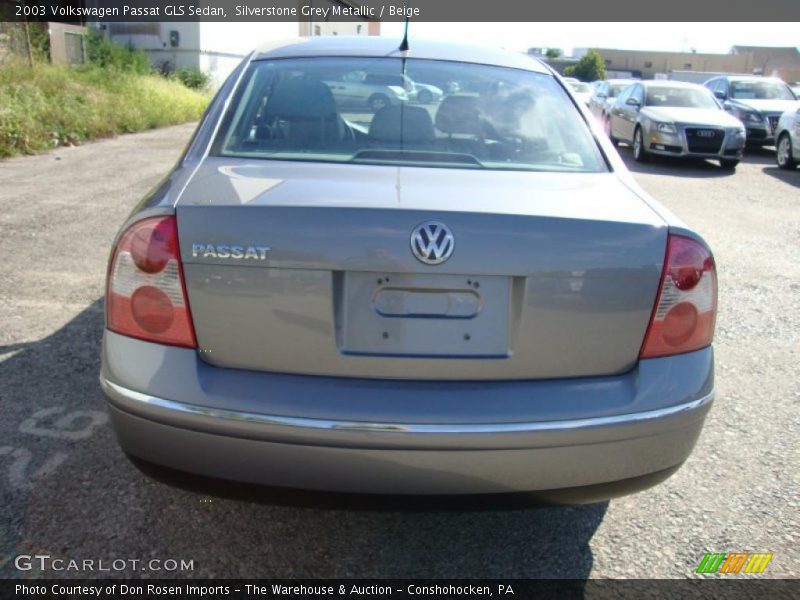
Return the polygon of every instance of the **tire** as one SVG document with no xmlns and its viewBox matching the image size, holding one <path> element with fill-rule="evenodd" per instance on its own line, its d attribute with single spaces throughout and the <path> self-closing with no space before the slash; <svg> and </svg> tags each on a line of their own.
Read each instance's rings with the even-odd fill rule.
<svg viewBox="0 0 800 600">
<path fill-rule="evenodd" d="M 638 162 L 648 162 L 649 157 L 644 147 L 642 128 L 637 126 L 634 132 L 633 141 L 633 157 Z"/>
<path fill-rule="evenodd" d="M 720 159 L 719 162 L 721 168 L 728 170 L 734 170 L 738 165 L 740 161 L 737 159 Z"/>
<path fill-rule="evenodd" d="M 781 135 L 776 146 L 776 161 L 779 168 L 786 170 L 790 170 L 795 169 L 798 163 L 797 160 L 792 153 L 792 143 L 789 134 L 784 132 Z"/>
<path fill-rule="evenodd" d="M 433 98 L 432 93 L 428 90 L 423 89 L 418 92 L 417 98 L 418 102 L 424 104 L 428 104 L 432 102 Z"/>
<path fill-rule="evenodd" d="M 618 146 L 619 141 L 612 135 L 611 130 L 611 122 L 610 117 L 607 113 L 603 115 L 602 120 L 604 130 L 606 133 L 613 146 Z"/>
<path fill-rule="evenodd" d="M 374 112 L 376 112 L 390 104 L 389 99 L 386 95 L 382 94 L 373 94 L 368 101 L 368 105 L 370 109 Z"/>
</svg>

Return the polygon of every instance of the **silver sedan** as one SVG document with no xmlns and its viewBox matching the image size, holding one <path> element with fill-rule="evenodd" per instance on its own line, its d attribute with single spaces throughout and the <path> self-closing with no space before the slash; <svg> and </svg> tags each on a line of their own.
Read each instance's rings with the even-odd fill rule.
<svg viewBox="0 0 800 600">
<path fill-rule="evenodd" d="M 610 112 L 608 133 L 613 143 L 624 142 L 632 145 L 635 161 L 645 161 L 650 154 L 717 159 L 722 167 L 732 169 L 738 165 L 744 151 L 746 136 L 744 127 L 739 120 L 724 111 L 708 89 L 695 84 L 672 81 L 642 81 L 631 86 L 620 95 Z"/>
<path fill-rule="evenodd" d="M 713 341 L 717 282 L 713 255 L 704 240 L 638 187 L 595 120 L 575 102 L 559 77 L 540 61 L 518 53 L 413 40 L 409 57 L 391 38 L 317 37 L 254 51 L 225 82 L 183 157 L 159 186 L 134 209 L 114 241 L 109 264 L 101 380 L 120 447 L 137 460 L 217 478 L 316 490 L 394 494 L 464 494 L 526 491 L 567 502 L 592 501 L 644 489 L 672 475 L 690 455 L 714 399 Z M 404 74 L 415 80 L 436 69 L 471 92 L 449 94 L 436 106 L 399 103 L 368 114 L 340 102 L 326 74 L 359 71 Z"/>
</svg>

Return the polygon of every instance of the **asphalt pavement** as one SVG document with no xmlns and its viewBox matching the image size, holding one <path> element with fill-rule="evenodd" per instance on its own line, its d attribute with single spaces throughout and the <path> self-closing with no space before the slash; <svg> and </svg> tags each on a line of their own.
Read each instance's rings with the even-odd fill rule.
<svg viewBox="0 0 800 600">
<path fill-rule="evenodd" d="M 800 315 L 800 172 L 779 172 L 769 149 L 750 152 L 734 174 L 714 164 L 661 160 L 642 166 L 632 163 L 627 147 L 620 150 L 643 187 L 706 237 L 716 254 L 720 284 L 716 346 L 717 399 L 694 454 L 677 474 L 656 488 L 606 503 L 575 507 L 385 505 L 362 501 L 357 505 L 272 492 L 250 496 L 232 485 L 218 490 L 223 496 L 168 486 L 142 474 L 121 454 L 109 425 L 97 380 L 103 316 L 103 287 L 108 251 L 117 228 L 136 202 L 173 164 L 193 130 L 190 124 L 0 162 L 0 516 L 0 577 L 102 576 L 239 577 L 580 577 L 680 578 L 692 575 L 705 552 L 763 551 L 775 554 L 763 577 L 800 577 L 800 447 L 798 440 L 800 417 Z M 15 557 L 36 554 L 69 560 L 127 561 L 120 571 L 18 570 Z"/>
</svg>

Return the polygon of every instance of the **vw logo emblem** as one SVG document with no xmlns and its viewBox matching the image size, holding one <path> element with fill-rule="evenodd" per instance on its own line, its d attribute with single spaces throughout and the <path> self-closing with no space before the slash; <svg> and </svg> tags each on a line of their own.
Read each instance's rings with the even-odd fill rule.
<svg viewBox="0 0 800 600">
<path fill-rule="evenodd" d="M 429 221 L 417 225 L 412 232 L 410 241 L 413 254 L 417 259 L 426 264 L 437 265 L 446 261 L 452 254 L 454 250 L 454 236 L 447 226 L 440 222 Z"/>
</svg>

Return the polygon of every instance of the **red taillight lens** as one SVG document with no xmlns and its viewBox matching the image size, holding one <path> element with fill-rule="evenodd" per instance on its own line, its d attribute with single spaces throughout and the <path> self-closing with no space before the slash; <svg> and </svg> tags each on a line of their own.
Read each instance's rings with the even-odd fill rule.
<svg viewBox="0 0 800 600">
<path fill-rule="evenodd" d="M 134 224 L 121 235 L 113 254 L 109 271 L 107 289 L 107 328 L 117 333 L 153 342 L 177 346 L 196 347 L 196 341 L 185 289 L 179 251 L 176 220 L 174 216 L 145 219 Z"/>
<path fill-rule="evenodd" d="M 716 315 L 717 285 L 715 265 L 712 256 L 704 246 L 695 240 L 683 236 L 671 235 L 668 240 L 666 258 L 657 300 L 640 354 L 640 358 L 650 358 L 688 352 L 708 346 L 712 342 Z"/>
</svg>

